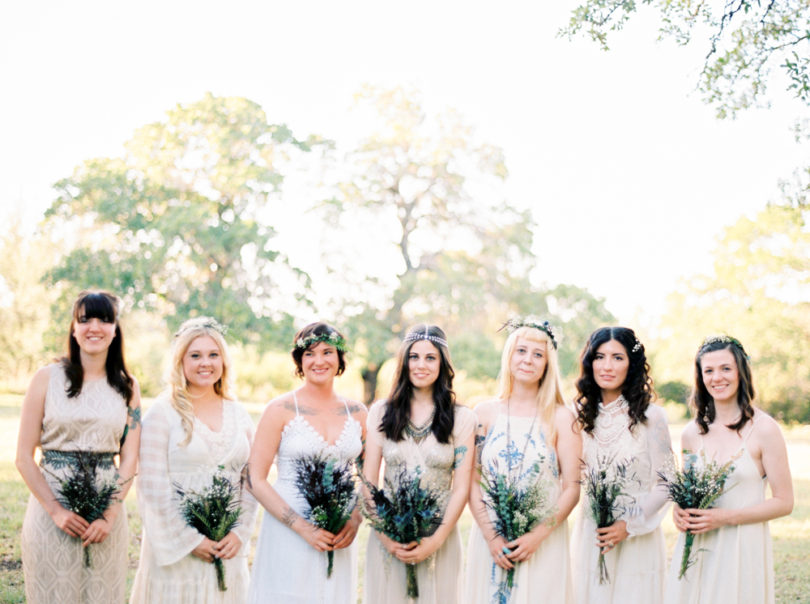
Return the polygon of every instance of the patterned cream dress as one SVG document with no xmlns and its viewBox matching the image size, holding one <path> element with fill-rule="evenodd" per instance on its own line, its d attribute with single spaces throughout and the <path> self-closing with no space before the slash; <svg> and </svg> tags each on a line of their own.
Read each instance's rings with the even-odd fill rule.
<svg viewBox="0 0 810 604">
<path fill-rule="evenodd" d="M 104 542 L 90 545 L 91 567 L 85 567 L 81 540 L 68 535 L 58 528 L 36 498 L 31 494 L 22 527 L 21 546 L 26 596 L 28 604 L 81 603 L 96 604 L 119 603 L 125 600 L 128 537 L 126 512 L 123 506 Z M 61 365 L 52 365 L 45 401 L 40 444 L 43 454 L 40 463 L 43 475 L 55 495 L 60 491 L 55 475 L 63 479 L 69 476 L 76 463 L 75 452 L 91 452 L 101 454 L 96 480 L 105 482 L 117 479 L 117 471 L 112 458 L 118 452 L 127 419 L 127 407 L 124 398 L 103 379 L 85 381 L 78 396 L 71 398 L 67 396 L 67 378 Z"/>
<path fill-rule="evenodd" d="M 460 534 L 456 525 L 438 550 L 426 560 L 416 565 L 419 599 L 413 600 L 406 596 L 406 566 L 387 552 L 373 530 L 368 538 L 365 572 L 364 603 L 369 604 L 458 604 L 461 600 L 462 574 L 462 552 Z M 457 451 L 455 443 L 463 443 L 475 428 L 475 414 L 464 406 L 456 406 L 453 432 L 449 443 L 443 444 L 438 442 L 432 432 L 419 442 L 410 436 L 396 442 L 387 439 L 379 429 L 384 415 L 386 402 L 382 401 L 372 406 L 367 419 L 367 438 L 378 442 L 382 447 L 382 456 L 385 463 L 385 478 L 392 479 L 405 468 L 411 473 L 420 468 L 423 485 L 446 492 L 448 496 L 451 490 Z"/>
</svg>

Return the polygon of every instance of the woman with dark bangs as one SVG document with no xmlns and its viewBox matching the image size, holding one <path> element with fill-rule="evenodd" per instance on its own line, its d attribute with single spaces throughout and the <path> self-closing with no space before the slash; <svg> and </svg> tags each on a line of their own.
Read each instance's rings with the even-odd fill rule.
<svg viewBox="0 0 810 604">
<path fill-rule="evenodd" d="M 661 523 L 668 496 L 665 486 L 661 484 L 657 473 L 672 463 L 671 441 L 666 416 L 662 408 L 651 403 L 654 393 L 644 347 L 630 328 L 605 326 L 592 333 L 581 356 L 581 374 L 577 382 L 577 424 L 583 434 L 583 460 L 587 467 L 596 467 L 599 460 L 609 460 L 613 465 L 625 463 L 634 479 L 620 505 L 624 508 L 621 518 L 609 527 L 597 529 L 584 504 L 573 533 L 574 587 L 577 602 L 581 604 L 602 603 L 648 603 L 662 601 L 666 568 L 665 545 Z M 599 552 L 605 555 L 609 581 L 600 582 Z"/>
<path fill-rule="evenodd" d="M 140 431 L 140 397 L 137 383 L 125 367 L 123 338 L 118 319 L 118 298 L 106 292 L 83 291 L 75 301 L 68 339 L 68 354 L 60 362 L 43 367 L 35 375 L 23 401 L 17 448 L 16 466 L 31 492 L 22 529 L 21 542 L 26 598 L 31 604 L 121 602 L 125 599 L 128 537 L 126 513 L 122 504 L 136 471 Z M 89 471 L 94 468 L 96 485 L 117 482 L 119 491 L 102 517 L 90 522 L 60 504 L 60 480 Z M 91 565 L 85 565 L 83 548 L 92 547 Z M 36 448 L 41 449 L 40 468 L 35 463 Z M 115 456 L 119 457 L 118 468 L 114 463 Z"/>
<path fill-rule="evenodd" d="M 345 371 L 346 340 L 338 330 L 325 322 L 315 322 L 301 329 L 294 338 L 291 354 L 297 376 L 303 379 L 302 386 L 271 401 L 262 413 L 256 432 L 249 459 L 249 489 L 265 510 L 251 575 L 248 602 L 258 604 L 277 602 L 287 604 L 348 604 L 356 602 L 356 547 L 352 547 L 361 521 L 360 511 L 357 507 L 342 529 L 335 534 L 317 527 L 306 519 L 309 505 L 296 484 L 296 460 L 317 455 L 334 459 L 341 463 L 351 463 L 361 455 L 365 433 L 366 407 L 336 394 L 333 380 Z M 274 459 L 279 473 L 272 486 L 267 478 Z M 333 573 L 327 577 L 327 551 L 333 551 Z"/>
<path fill-rule="evenodd" d="M 387 603 L 452 604 L 460 602 L 462 552 L 460 537 L 456 524 L 466 503 L 472 463 L 474 416 L 470 409 L 456 404 L 453 389 L 454 374 L 445 333 L 437 326 L 421 324 L 410 328 L 399 350 L 396 372 L 389 397 L 374 404 L 368 414 L 364 475 L 371 484 L 378 485 L 381 462 L 385 460 L 385 479 L 392 480 L 403 471 L 420 473 L 422 486 L 447 493 L 447 501 L 442 523 L 435 533 L 417 543 L 401 544 L 374 530 L 369 538 L 366 560 L 364 600 L 367 604 Z M 406 564 L 416 565 L 419 596 L 415 601 L 406 596 Z"/>
<path fill-rule="evenodd" d="M 755 395 L 749 359 L 741 343 L 733 337 L 722 335 L 708 338 L 700 346 L 695 359 L 695 384 L 691 402 L 695 416 L 682 433 L 681 442 L 684 455 L 695 455 L 695 464 L 707 460 L 723 464 L 732 461 L 733 468 L 725 484 L 723 493 L 710 509 L 682 509 L 675 505 L 672 519 L 680 533 L 667 580 L 666 603 L 725 602 L 771 604 L 775 601 L 773 563 L 768 521 L 789 514 L 794 502 L 791 476 L 784 438 L 775 420 L 753 404 Z M 684 542 L 683 532 L 688 531 L 696 535 L 692 551 L 699 551 L 695 564 L 687 570 L 682 580 L 678 578 Z M 771 497 L 766 498 L 766 484 L 770 486 Z"/>
</svg>

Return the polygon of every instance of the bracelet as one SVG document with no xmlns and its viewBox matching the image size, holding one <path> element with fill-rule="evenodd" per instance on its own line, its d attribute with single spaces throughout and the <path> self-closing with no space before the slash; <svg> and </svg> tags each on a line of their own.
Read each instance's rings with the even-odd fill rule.
<svg viewBox="0 0 810 604">
<path fill-rule="evenodd" d="M 291 528 L 295 521 L 299 516 L 292 508 L 288 508 L 282 516 L 280 521 L 288 527 Z"/>
</svg>

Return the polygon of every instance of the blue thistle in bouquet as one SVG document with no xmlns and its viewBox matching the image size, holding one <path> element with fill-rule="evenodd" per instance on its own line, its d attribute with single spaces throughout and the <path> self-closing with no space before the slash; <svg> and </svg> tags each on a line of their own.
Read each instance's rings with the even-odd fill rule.
<svg viewBox="0 0 810 604">
<path fill-rule="evenodd" d="M 629 472 L 630 460 L 616 462 L 612 457 L 598 456 L 596 466 L 586 466 L 584 480 L 588 507 L 592 518 L 596 524 L 597 528 L 603 528 L 613 525 L 627 510 L 627 506 L 636 501 L 628 493 L 628 486 L 638 480 Z M 604 552 L 600 550 L 599 556 L 600 584 L 609 583 L 610 579 L 607 568 Z"/>
<path fill-rule="evenodd" d="M 336 458 L 314 455 L 301 458 L 295 460 L 296 475 L 295 483 L 301 496 L 305 499 L 310 509 L 307 515 L 307 520 L 317 527 L 335 534 L 341 530 L 349 519 L 356 505 L 358 497 L 354 475 L 354 464 L 350 461 L 342 462 Z M 327 578 L 331 577 L 333 571 L 334 551 L 327 552 Z"/>
<path fill-rule="evenodd" d="M 699 455 L 683 451 L 683 458 L 684 462 L 682 470 L 673 470 L 670 475 L 664 472 L 658 473 L 662 483 L 667 487 L 669 499 L 675 503 L 683 509 L 706 509 L 711 508 L 718 498 L 723 494 L 727 480 L 734 468 L 733 459 L 722 465 L 715 461 L 708 461 L 703 454 Z M 695 535 L 689 531 L 686 532 L 678 579 L 682 579 L 687 571 L 696 561 L 696 557 L 691 555 Z"/>
<path fill-rule="evenodd" d="M 538 525 L 551 519 L 554 513 L 554 507 L 549 504 L 550 484 L 545 480 L 540 479 L 540 461 L 537 462 L 521 476 L 501 472 L 496 463 L 491 464 L 486 469 L 482 469 L 481 485 L 484 505 L 494 514 L 493 527 L 498 535 L 510 542 L 532 530 Z M 496 591 L 493 599 L 495 604 L 507 603 L 514 584 L 515 568 L 507 570 Z"/>
<path fill-rule="evenodd" d="M 235 484 L 224 475 L 224 466 L 219 466 L 218 471 L 212 477 L 211 484 L 200 491 L 187 490 L 175 483 L 175 489 L 180 498 L 180 508 L 181 514 L 186 523 L 207 538 L 217 542 L 221 540 L 238 525 L 241 514 L 241 481 Z M 216 557 L 213 559 L 219 591 L 226 591 L 225 572 L 223 561 Z"/>
<path fill-rule="evenodd" d="M 404 544 L 418 542 L 434 533 L 442 523 L 446 496 L 442 491 L 422 486 L 420 469 L 410 472 L 404 467 L 393 479 L 385 479 L 382 490 L 364 479 L 362 480 L 371 493 L 371 503 L 364 506 L 364 513 L 373 528 L 396 542 Z M 415 565 L 408 564 L 406 568 L 406 593 L 409 598 L 419 598 L 419 593 Z"/>
<path fill-rule="evenodd" d="M 109 480 L 98 480 L 97 475 L 98 471 L 113 468 L 113 454 L 82 451 L 44 451 L 43 462 L 56 468 L 70 467 L 70 473 L 64 478 L 58 476 L 49 470 L 47 470 L 58 482 L 56 497 L 62 506 L 80 516 L 89 523 L 103 517 L 104 512 L 115 502 L 119 501 L 120 485 L 117 479 L 117 471 L 114 478 Z M 84 567 L 92 567 L 92 560 L 89 545 L 84 550 Z"/>
</svg>

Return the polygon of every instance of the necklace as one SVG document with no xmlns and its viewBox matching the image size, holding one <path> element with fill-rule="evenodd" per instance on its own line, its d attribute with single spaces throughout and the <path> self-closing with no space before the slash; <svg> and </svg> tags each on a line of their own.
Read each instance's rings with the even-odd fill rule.
<svg viewBox="0 0 810 604">
<path fill-rule="evenodd" d="M 425 439 L 430 434 L 435 413 L 435 405 L 427 420 L 422 425 L 418 426 L 416 425 L 409 419 L 405 429 L 406 433 L 416 442 L 418 443 Z"/>
<path fill-rule="evenodd" d="M 522 471 L 524 461 L 529 442 L 530 442 L 537 416 L 537 408 L 535 408 L 535 412 L 532 418 L 532 422 L 526 435 L 526 439 L 520 457 L 520 464 L 518 467 L 518 479 Z M 507 400 L 507 447 L 511 448 L 512 444 L 511 433 L 511 395 Z M 508 472 L 510 480 L 512 476 L 512 456 L 508 454 L 507 458 Z"/>
</svg>

